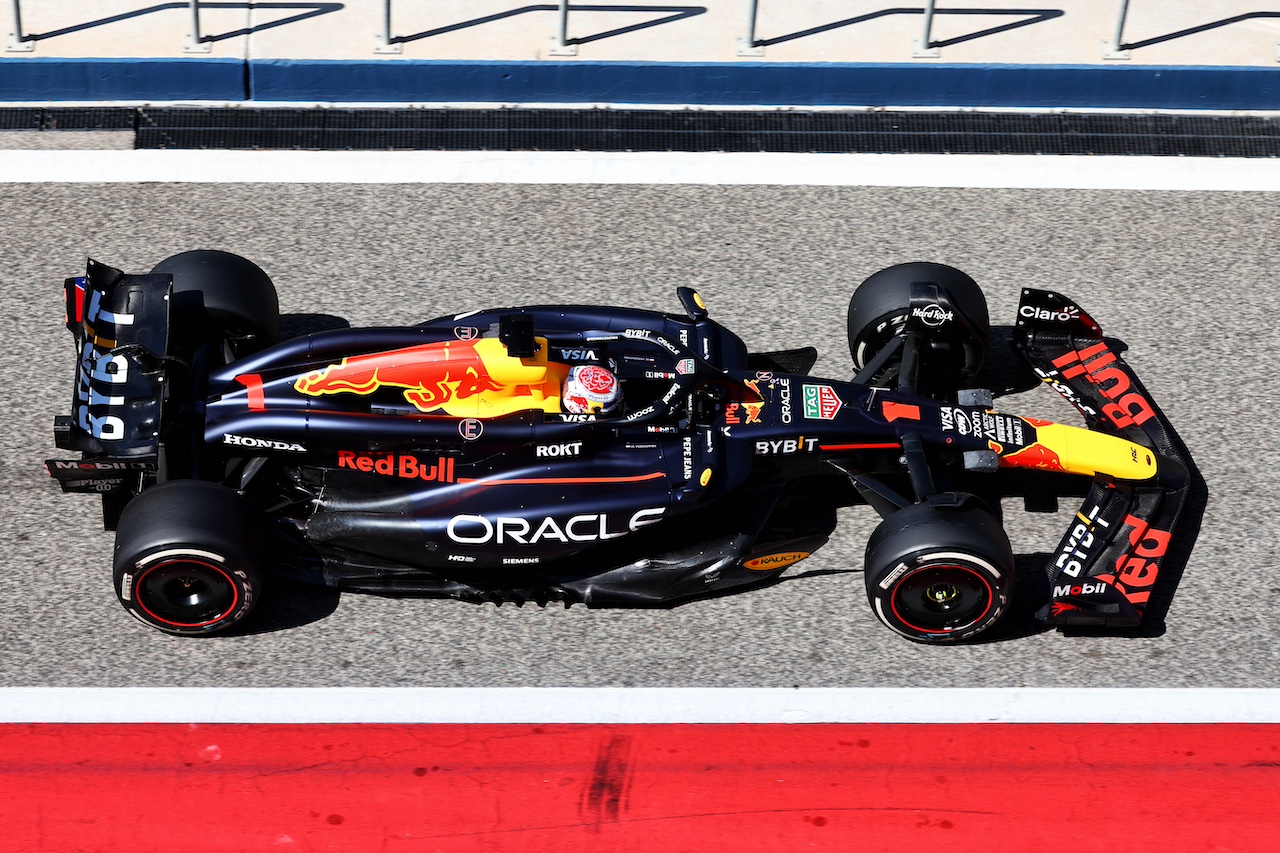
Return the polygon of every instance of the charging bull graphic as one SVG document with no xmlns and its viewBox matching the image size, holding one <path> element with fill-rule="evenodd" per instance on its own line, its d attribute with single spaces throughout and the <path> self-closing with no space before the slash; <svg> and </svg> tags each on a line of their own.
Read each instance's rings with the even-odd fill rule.
<svg viewBox="0 0 1280 853">
<path fill-rule="evenodd" d="M 441 412 L 459 418 L 492 417 L 524 409 L 542 409 L 556 413 L 560 407 L 560 383 L 568 367 L 546 363 L 544 346 L 537 357 L 526 359 L 511 357 L 497 339 L 435 342 L 411 347 L 350 357 L 297 379 L 294 390 L 309 396 L 347 393 L 367 396 L 384 387 L 404 388 L 403 398 L 421 413 Z"/>
</svg>

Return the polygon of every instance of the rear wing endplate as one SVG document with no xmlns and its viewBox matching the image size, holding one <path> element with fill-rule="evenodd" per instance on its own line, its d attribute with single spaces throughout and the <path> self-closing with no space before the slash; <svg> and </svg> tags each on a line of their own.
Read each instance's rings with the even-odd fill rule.
<svg viewBox="0 0 1280 853">
<path fill-rule="evenodd" d="M 171 279 L 169 275 L 129 275 L 90 259 L 84 276 L 64 281 L 66 324 L 75 337 L 77 357 L 71 415 L 55 418 L 55 444 L 61 449 L 82 452 L 82 459 L 73 461 L 49 460 L 45 467 L 66 491 L 102 492 L 132 489 L 139 477 L 156 471 L 162 411 L 165 397 Z"/>
</svg>

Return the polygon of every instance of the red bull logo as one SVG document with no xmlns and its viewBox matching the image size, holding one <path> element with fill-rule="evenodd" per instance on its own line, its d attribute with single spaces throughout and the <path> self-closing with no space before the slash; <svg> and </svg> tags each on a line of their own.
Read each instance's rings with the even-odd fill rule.
<svg viewBox="0 0 1280 853">
<path fill-rule="evenodd" d="M 1001 464 L 1007 466 L 1032 468 L 1049 471 L 1066 471 L 1059 454 L 1038 442 L 1004 456 L 1000 460 Z M 1001 446 L 993 442 L 989 442 L 989 446 L 998 453 Z"/>
<path fill-rule="evenodd" d="M 726 424 L 735 425 L 743 423 L 742 415 L 745 414 L 747 424 L 760 423 L 764 403 L 728 403 L 725 407 L 725 418 Z"/>
<path fill-rule="evenodd" d="M 442 456 L 431 462 L 420 460 L 416 455 L 385 452 L 375 453 L 366 453 L 338 450 L 337 467 L 368 473 L 376 473 L 385 476 L 445 483 L 456 482 L 455 461 L 452 457 Z"/>
<path fill-rule="evenodd" d="M 734 403 L 726 405 L 726 422 L 730 424 L 736 424 L 741 422 L 738 413 L 739 407 L 746 413 L 746 424 L 759 423 L 761 419 L 761 414 L 764 408 L 766 396 L 760 391 L 759 383 L 766 380 L 762 378 L 754 380 L 744 380 L 744 384 L 755 394 L 758 399 L 752 402 Z"/>
<path fill-rule="evenodd" d="M 448 408 L 451 402 L 502 390 L 501 386 L 491 378 L 475 341 L 447 341 L 364 355 L 350 356 L 297 380 L 294 387 L 298 392 L 311 396 L 346 393 L 368 395 L 383 387 L 403 388 L 405 400 L 424 413 Z"/>
<path fill-rule="evenodd" d="M 1059 370 L 1063 378 L 1069 380 L 1083 373 L 1089 382 L 1095 386 L 1101 395 L 1112 402 L 1102 405 L 1103 413 L 1120 429 L 1144 423 L 1155 416 L 1153 408 L 1143 395 L 1133 388 L 1129 373 L 1118 364 L 1116 356 L 1103 341 L 1081 350 L 1072 350 L 1054 360 L 1052 365 Z"/>
</svg>

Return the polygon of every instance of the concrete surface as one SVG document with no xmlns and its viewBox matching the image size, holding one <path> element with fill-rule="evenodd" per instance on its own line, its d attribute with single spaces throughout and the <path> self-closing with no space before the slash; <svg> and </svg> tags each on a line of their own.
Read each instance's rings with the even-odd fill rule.
<svg viewBox="0 0 1280 853">
<path fill-rule="evenodd" d="M 40 131 L 8 131 L 0 132 L 0 150 L 129 150 L 133 148 L 135 135 L 133 131 Z"/>
</svg>

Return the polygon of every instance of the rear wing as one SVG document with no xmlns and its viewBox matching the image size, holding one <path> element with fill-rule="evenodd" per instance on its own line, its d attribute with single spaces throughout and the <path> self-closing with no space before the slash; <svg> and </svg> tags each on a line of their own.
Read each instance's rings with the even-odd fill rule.
<svg viewBox="0 0 1280 853">
<path fill-rule="evenodd" d="M 173 280 L 167 275 L 129 275 L 89 259 L 85 276 L 65 280 L 66 325 L 75 338 L 77 357 L 71 415 L 55 418 L 55 443 L 59 449 L 81 452 L 80 460 L 46 460 L 46 468 L 66 492 L 113 493 L 138 491 L 147 477 L 154 481 L 158 464 L 161 420 L 167 388 L 165 372 L 168 348 L 169 306 Z"/>
<path fill-rule="evenodd" d="M 1098 324 L 1070 299 L 1055 292 L 1023 289 L 1013 343 L 1040 378 L 1080 410 L 1090 429 L 1123 437 L 1146 449 L 1155 458 L 1158 474 L 1154 481 L 1130 482 L 1099 475 L 1047 567 L 1052 599 L 1037 615 L 1047 623 L 1062 626 L 1101 625 L 1119 627 L 1138 625 L 1149 601 L 1174 530 L 1190 490 L 1189 464 L 1173 429 L 1129 366 L 1105 339 Z"/>
</svg>

